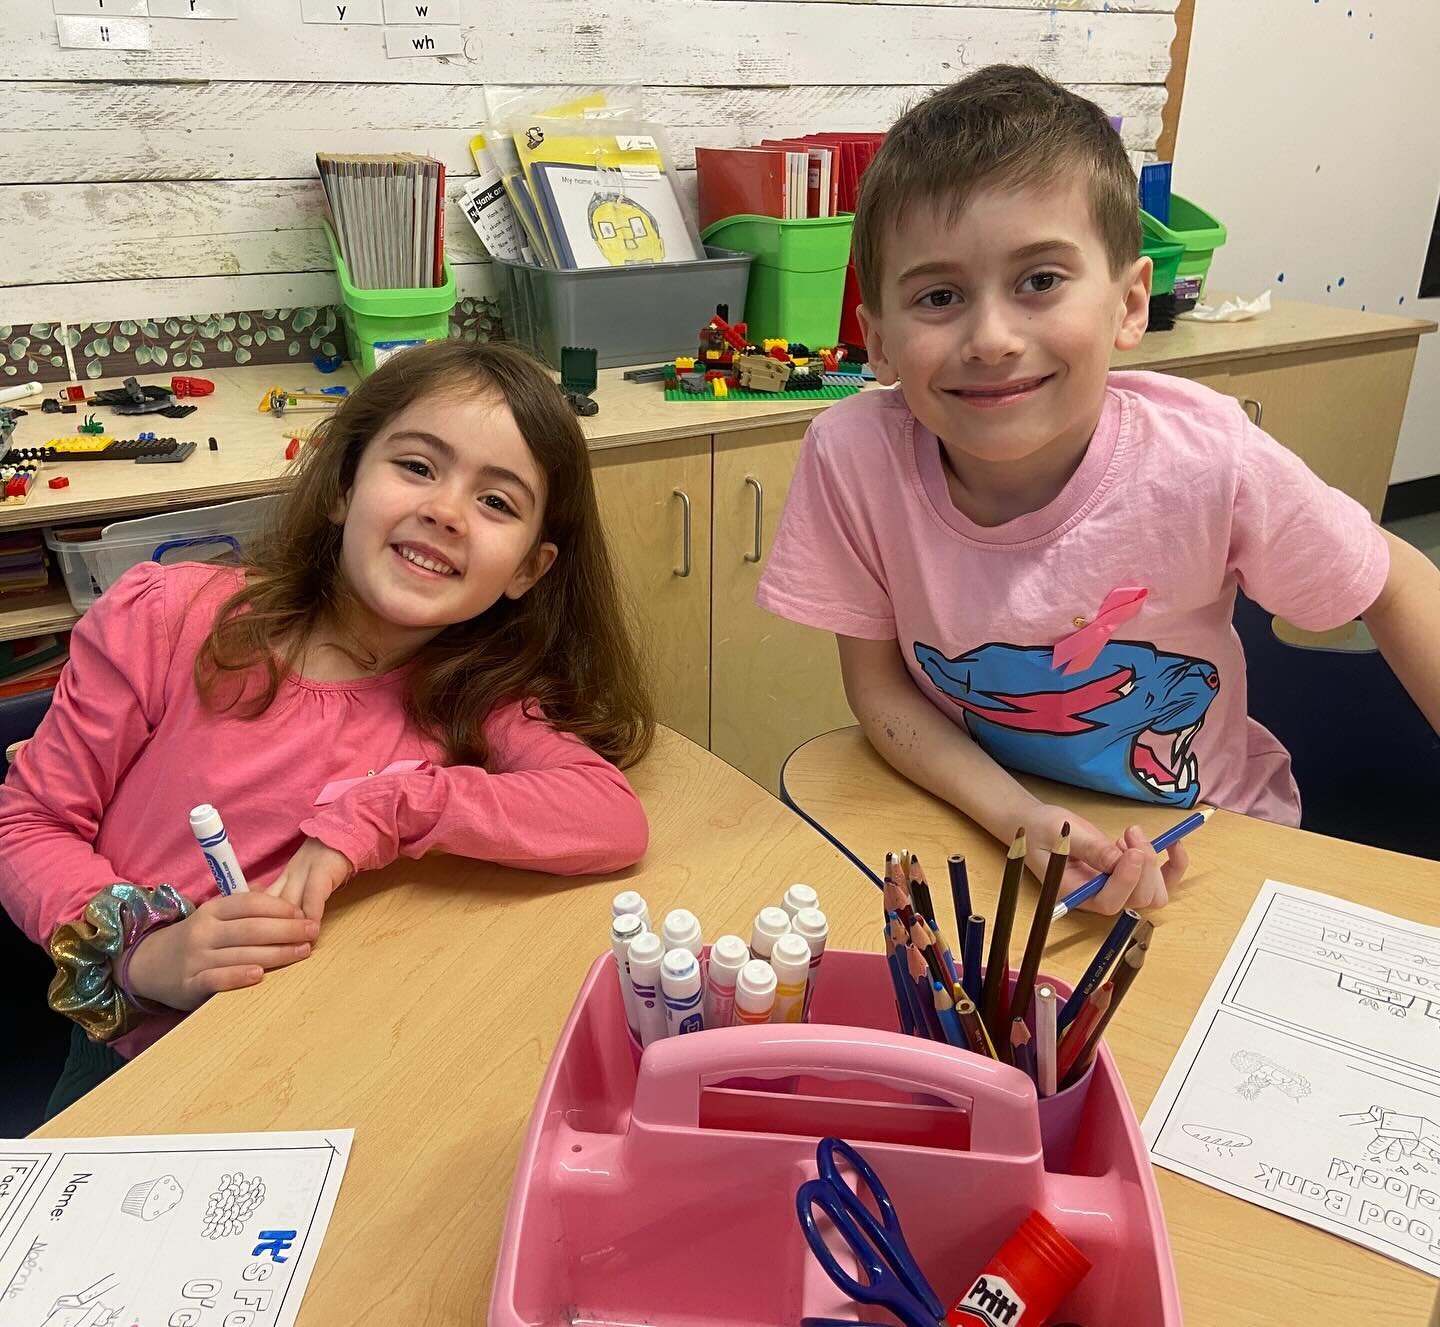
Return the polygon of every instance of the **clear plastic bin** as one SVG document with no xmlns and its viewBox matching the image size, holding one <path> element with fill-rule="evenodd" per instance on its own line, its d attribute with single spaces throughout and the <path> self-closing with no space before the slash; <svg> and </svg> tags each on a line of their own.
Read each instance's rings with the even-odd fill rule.
<svg viewBox="0 0 1440 1327">
<path fill-rule="evenodd" d="M 558 271 L 492 260 L 500 286 L 502 320 L 506 337 L 558 369 L 561 349 L 566 346 L 595 348 L 598 368 L 653 364 L 694 352 L 699 330 L 706 325 L 720 304 L 728 305 L 730 323 L 743 322 L 752 255 L 709 246 L 705 260 L 608 268 Z"/>
<path fill-rule="evenodd" d="M 82 614 L 128 569 L 143 562 L 234 561 L 263 528 L 277 498 L 262 497 L 116 522 L 104 526 L 98 539 L 71 541 L 59 537 L 55 528 L 44 529 L 44 542 L 55 556 L 73 607 Z"/>
</svg>

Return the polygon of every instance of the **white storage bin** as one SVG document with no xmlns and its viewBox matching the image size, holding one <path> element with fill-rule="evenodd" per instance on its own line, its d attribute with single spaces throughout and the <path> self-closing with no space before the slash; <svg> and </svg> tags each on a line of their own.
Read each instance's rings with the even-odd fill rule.
<svg viewBox="0 0 1440 1327">
<path fill-rule="evenodd" d="M 44 530 L 45 543 L 57 559 L 71 603 L 81 614 L 128 569 L 143 562 L 234 561 L 263 528 L 278 499 L 262 497 L 115 522 L 105 526 L 96 540 L 72 541 L 57 539 L 54 528 Z"/>
</svg>

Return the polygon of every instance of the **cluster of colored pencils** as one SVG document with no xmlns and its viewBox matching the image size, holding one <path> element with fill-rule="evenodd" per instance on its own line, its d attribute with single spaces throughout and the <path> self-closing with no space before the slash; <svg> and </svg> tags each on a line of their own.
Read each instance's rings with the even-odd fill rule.
<svg viewBox="0 0 1440 1327">
<path fill-rule="evenodd" d="M 1025 830 L 1018 831 L 1008 852 L 987 957 L 983 958 L 987 920 L 973 912 L 966 862 L 958 855 L 948 859 L 949 879 L 960 947 L 958 960 L 938 922 L 928 881 L 917 857 L 908 852 L 886 854 L 884 883 L 884 940 L 901 1030 L 1014 1064 L 1030 1074 L 1041 1096 L 1048 1096 L 1078 1080 L 1094 1060 L 1102 1034 L 1144 962 L 1153 927 L 1130 909 L 1120 916 L 1072 995 L 1061 1006 L 1054 986 L 1039 980 L 1039 969 L 1069 855 L 1070 837 L 1067 823 L 1053 847 L 1018 970 L 1009 968 L 1011 941 L 1027 850 Z"/>
</svg>

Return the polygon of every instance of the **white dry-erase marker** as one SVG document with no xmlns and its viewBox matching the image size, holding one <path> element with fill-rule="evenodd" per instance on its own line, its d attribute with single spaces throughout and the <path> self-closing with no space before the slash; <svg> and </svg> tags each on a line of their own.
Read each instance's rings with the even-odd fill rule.
<svg viewBox="0 0 1440 1327">
<path fill-rule="evenodd" d="M 648 907 L 643 897 L 635 890 L 626 890 L 617 894 L 612 901 L 612 916 L 616 917 L 626 914 L 639 915 L 647 931 L 651 925 Z"/>
<path fill-rule="evenodd" d="M 221 893 L 228 896 L 238 892 L 248 892 L 248 885 L 218 811 L 211 804 L 202 804 L 192 809 L 189 816 L 190 827 L 202 849 L 206 861 Z"/>
<path fill-rule="evenodd" d="M 737 977 L 735 994 L 734 1025 L 760 1024 L 767 1023 L 775 1000 L 777 981 L 775 971 L 768 961 L 752 958 L 743 965 Z"/>
<path fill-rule="evenodd" d="M 632 985 L 629 961 L 630 942 L 646 931 L 639 917 L 633 914 L 623 914 L 613 919 L 611 934 L 612 945 L 627 1023 L 632 1034 L 639 1041 L 640 1034 L 639 1006 Z"/>
<path fill-rule="evenodd" d="M 677 948 L 664 953 L 661 968 L 661 983 L 664 1000 L 667 1036 L 675 1036 L 703 1030 L 701 973 L 698 958 L 687 949 Z"/>
<path fill-rule="evenodd" d="M 768 962 L 776 940 L 791 930 L 790 916 L 783 908 L 771 906 L 761 909 L 754 920 L 750 945 L 751 957 Z"/>
<path fill-rule="evenodd" d="M 660 937 L 653 932 L 645 931 L 630 942 L 629 957 L 632 986 L 636 1000 L 641 1043 L 645 1048 L 666 1036 L 666 1018 L 660 985 L 663 945 Z"/>
<path fill-rule="evenodd" d="M 673 949 L 685 949 L 698 959 L 702 950 L 703 942 L 700 922 L 694 914 L 685 908 L 671 910 L 666 916 L 662 928 L 662 938 L 667 952 Z"/>
<path fill-rule="evenodd" d="M 794 917 L 793 930 L 806 940 L 810 950 L 809 972 L 801 1020 L 808 1021 L 810 1005 L 813 997 L 819 967 L 823 958 L 828 938 L 828 919 L 820 909 L 812 907 L 803 909 Z"/>
<path fill-rule="evenodd" d="M 804 1003 L 811 952 L 808 944 L 802 936 L 792 932 L 777 938 L 770 959 L 770 964 L 776 975 L 777 982 L 774 1002 L 769 1018 L 772 1023 L 800 1023 Z"/>
<path fill-rule="evenodd" d="M 818 908 L 818 895 L 812 886 L 798 882 L 789 886 L 785 892 L 782 903 L 784 909 L 793 921 L 798 912 L 804 908 Z"/>
<path fill-rule="evenodd" d="M 0 389 L 0 404 L 24 398 L 41 392 L 42 384 L 36 380 L 24 384 Z"/>
<path fill-rule="evenodd" d="M 705 1027 L 709 1029 L 730 1027 L 733 1015 L 736 981 L 740 969 L 750 958 L 749 950 L 742 938 L 732 934 L 718 937 L 711 946 L 706 972 L 703 1010 Z"/>
</svg>

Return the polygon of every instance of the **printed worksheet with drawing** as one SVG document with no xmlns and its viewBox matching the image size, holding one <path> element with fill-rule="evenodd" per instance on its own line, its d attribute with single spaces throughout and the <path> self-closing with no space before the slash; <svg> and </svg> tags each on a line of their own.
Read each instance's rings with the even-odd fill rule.
<svg viewBox="0 0 1440 1327">
<path fill-rule="evenodd" d="M 72 1139 L 0 1140 L 0 1321 L 10 1327 L 285 1327 L 294 1322 L 344 1175 L 354 1131 Z"/>
<path fill-rule="evenodd" d="M 1440 1277 L 1440 930 L 1290 885 L 1266 881 L 1141 1126 L 1156 1164 L 1360 1244 Z"/>
</svg>

